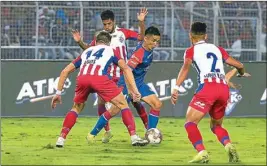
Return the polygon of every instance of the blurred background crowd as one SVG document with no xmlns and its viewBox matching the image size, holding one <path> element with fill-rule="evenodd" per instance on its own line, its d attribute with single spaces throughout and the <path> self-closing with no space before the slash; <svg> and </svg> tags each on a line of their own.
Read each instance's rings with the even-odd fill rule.
<svg viewBox="0 0 267 166">
<path fill-rule="evenodd" d="M 103 10 L 110 9 L 115 13 L 116 22 L 119 27 L 132 29 L 138 32 L 138 23 L 136 14 L 141 7 L 147 7 L 149 13 L 146 19 L 146 27 L 154 25 L 160 28 L 162 35 L 160 47 L 156 49 L 154 55 L 156 60 L 182 60 L 184 50 L 191 45 L 188 36 L 190 25 L 193 21 L 204 21 L 208 26 L 208 41 L 224 47 L 233 56 L 242 61 L 257 61 L 266 60 L 266 1 L 248 1 L 244 2 L 236 1 L 222 1 L 216 2 L 206 1 L 192 2 L 178 1 L 174 2 L 150 1 L 136 2 L 94 1 L 81 2 L 79 1 L 40 1 L 36 2 L 32 1 L 1 1 L 1 59 L 72 59 L 78 56 L 82 51 L 72 38 L 71 29 L 79 29 L 83 35 L 83 40 L 89 43 L 97 30 L 101 30 L 103 26 L 100 15 Z M 133 49 L 136 44 L 135 42 L 128 42 L 129 52 Z"/>
</svg>

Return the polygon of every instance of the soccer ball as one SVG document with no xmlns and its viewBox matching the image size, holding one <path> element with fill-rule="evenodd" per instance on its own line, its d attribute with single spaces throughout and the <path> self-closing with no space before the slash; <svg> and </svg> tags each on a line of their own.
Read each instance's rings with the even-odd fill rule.
<svg viewBox="0 0 267 166">
<path fill-rule="evenodd" d="M 151 144 L 160 144 L 162 140 L 162 134 L 160 130 L 156 128 L 152 128 L 146 131 L 148 132 L 145 133 L 145 137 L 149 142 Z"/>
</svg>

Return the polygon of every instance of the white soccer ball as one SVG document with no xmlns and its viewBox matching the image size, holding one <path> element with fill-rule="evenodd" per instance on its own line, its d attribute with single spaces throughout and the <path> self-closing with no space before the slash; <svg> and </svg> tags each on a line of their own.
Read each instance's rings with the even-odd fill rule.
<svg viewBox="0 0 267 166">
<path fill-rule="evenodd" d="M 162 140 L 162 134 L 160 130 L 156 128 L 152 128 L 146 131 L 148 132 L 145 133 L 145 137 L 149 142 L 151 144 L 160 144 Z"/>
<path fill-rule="evenodd" d="M 191 89 L 193 86 L 193 81 L 189 78 L 190 79 L 186 79 L 184 82 L 184 87 L 187 89 Z"/>
</svg>

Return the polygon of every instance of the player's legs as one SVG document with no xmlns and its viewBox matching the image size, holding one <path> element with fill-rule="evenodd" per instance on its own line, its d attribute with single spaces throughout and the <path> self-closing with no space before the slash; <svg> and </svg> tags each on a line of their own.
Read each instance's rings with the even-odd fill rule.
<svg viewBox="0 0 267 166">
<path fill-rule="evenodd" d="M 225 149 L 228 154 L 229 158 L 229 162 L 237 162 L 239 161 L 239 157 L 237 153 L 236 149 L 231 142 L 228 132 L 225 128 L 222 127 L 223 120 L 225 112 L 227 105 L 228 97 L 229 99 L 228 86 L 227 88 L 226 85 L 220 88 L 220 98 L 212 107 L 209 113 L 211 118 L 210 123 L 210 127 L 212 131 L 217 137 L 217 138 L 225 148 Z"/>
<path fill-rule="evenodd" d="M 111 132 L 109 121 L 108 121 L 106 125 L 104 126 L 105 132 L 102 139 L 102 143 L 108 143 L 113 136 Z M 105 106 L 106 102 L 98 95 L 98 116 L 100 117 L 103 113 L 107 111 L 106 104 Z"/>
<path fill-rule="evenodd" d="M 189 106 L 186 114 L 186 118 L 185 127 L 188 137 L 188 138 L 194 147 L 198 152 L 198 154 L 189 162 L 196 163 L 207 163 L 208 161 L 208 156 L 207 151 L 206 151 L 204 146 L 202 137 L 200 132 L 197 126 L 198 124 L 205 115 L 206 113 L 200 111 L 190 106 Z"/>
<path fill-rule="evenodd" d="M 87 100 L 88 96 L 91 91 L 91 89 L 89 86 L 90 82 L 86 81 L 89 79 L 80 78 L 78 82 L 77 80 L 75 91 L 76 92 L 73 101 L 74 99 L 74 103 L 71 110 L 67 113 L 63 122 L 62 129 L 59 137 L 56 143 L 56 146 L 59 147 L 63 147 L 65 139 L 72 128 L 75 124 L 79 113 L 82 111 L 85 105 L 85 101 Z"/>
<path fill-rule="evenodd" d="M 198 152 L 198 154 L 189 162 L 194 163 L 206 163 L 209 161 L 208 156 L 208 154 L 203 143 L 203 140 L 200 132 L 198 128 L 198 124 L 210 109 L 216 99 L 215 94 L 217 93 L 212 93 L 213 87 L 214 86 L 208 85 L 204 85 L 194 96 L 189 105 L 186 115 L 185 127 L 188 137 L 188 138 L 194 147 Z"/>
<path fill-rule="evenodd" d="M 122 93 L 121 93 L 115 97 L 110 101 L 114 106 L 111 106 L 114 108 L 112 108 L 101 115 L 93 130 L 90 133 L 87 138 L 90 139 L 98 134 L 107 122 L 110 119 L 121 111 L 122 114 L 126 114 L 124 115 L 128 118 L 123 118 L 123 121 L 128 130 L 131 137 L 132 145 L 135 146 L 143 146 L 147 144 L 148 142 L 145 140 L 143 140 L 136 135 L 135 125 L 134 118 L 130 109 L 129 108 L 128 104 L 124 97 Z M 116 106 L 117 108 L 113 107 Z"/>
<path fill-rule="evenodd" d="M 129 103 L 131 101 L 133 106 L 134 106 L 137 111 L 137 112 L 143 123 L 145 128 L 147 129 L 148 122 L 148 118 L 145 108 L 141 102 L 133 102 L 133 99 L 132 101 L 130 97 L 129 97 L 127 88 L 125 84 L 119 84 L 120 87 L 123 88 L 123 93 L 126 97 L 127 102 Z M 121 117 L 124 118 L 124 116 Z"/>
<path fill-rule="evenodd" d="M 141 99 L 145 102 L 150 106 L 150 110 L 148 120 L 148 129 L 152 128 L 156 128 L 158 123 L 160 112 L 161 106 L 162 108 L 162 103 L 155 94 L 147 84 L 143 84 L 138 86 L 138 89 L 142 97 Z"/>
<path fill-rule="evenodd" d="M 100 116 L 106 111 L 107 111 L 105 104 L 106 103 L 98 94 L 98 104 L 97 102 L 98 106 L 98 116 Z M 109 121 L 104 128 L 107 133 L 108 131 L 109 133 L 110 129 Z"/>
<path fill-rule="evenodd" d="M 56 144 L 57 147 L 63 147 L 64 143 L 65 140 L 68 134 L 72 128 L 75 124 L 79 113 L 83 110 L 85 104 L 83 103 L 79 103 L 81 104 L 74 103 L 72 108 L 71 111 L 69 111 L 66 115 L 64 120 L 63 123 L 60 135 Z"/>
<path fill-rule="evenodd" d="M 150 110 L 148 120 L 148 128 L 146 129 L 155 128 L 156 128 L 158 123 L 160 112 L 161 106 L 162 108 L 162 103 L 155 94 L 153 94 L 148 96 L 142 97 L 142 100 L 148 104 L 149 106 L 150 104 Z"/>
<path fill-rule="evenodd" d="M 140 146 L 147 144 L 147 141 L 143 140 L 142 140 L 138 137 L 137 136 L 135 132 L 135 125 L 134 118 L 126 100 L 121 92 L 121 89 L 117 87 L 117 86 L 114 82 L 107 80 L 103 78 L 102 82 L 99 82 L 99 86 L 97 83 L 94 88 L 101 98 L 103 98 L 106 102 L 110 102 L 114 105 L 120 109 L 112 109 L 107 111 L 101 115 L 97 123 L 92 131 L 90 132 L 89 137 L 97 135 L 105 125 L 109 119 L 116 115 L 121 111 L 127 118 L 123 119 L 123 121 L 129 132 L 131 136 L 133 145 L 142 145 Z"/>
<path fill-rule="evenodd" d="M 148 116 L 146 112 L 146 110 L 144 106 L 141 102 L 135 102 L 131 101 L 133 106 L 134 106 L 137 111 L 137 112 L 143 123 L 145 128 L 148 129 Z"/>
</svg>

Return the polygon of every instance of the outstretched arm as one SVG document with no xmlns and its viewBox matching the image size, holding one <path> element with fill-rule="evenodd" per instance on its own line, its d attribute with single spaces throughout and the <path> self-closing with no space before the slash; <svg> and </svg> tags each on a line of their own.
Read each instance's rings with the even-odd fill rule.
<svg viewBox="0 0 267 166">
<path fill-rule="evenodd" d="M 188 58 L 185 58 L 184 63 L 177 77 L 176 84 L 176 85 L 172 92 L 171 101 L 173 105 L 175 105 L 178 98 L 178 90 L 180 86 L 187 77 L 188 73 L 189 73 L 190 67 L 192 63 L 192 60 Z"/>
<path fill-rule="evenodd" d="M 137 13 L 137 18 L 139 21 L 139 25 L 140 31 L 138 36 L 138 40 L 141 41 L 144 39 L 145 31 L 145 18 L 148 13 L 146 8 L 141 8 L 139 13 Z"/>
<path fill-rule="evenodd" d="M 51 104 L 51 108 L 54 109 L 56 107 L 57 103 L 62 103 L 61 96 L 62 90 L 65 82 L 69 74 L 74 71 L 76 67 L 75 66 L 73 63 L 71 63 L 64 68 L 66 69 L 63 69 L 60 75 L 59 81 L 58 82 L 56 94 L 52 99 Z"/>
<path fill-rule="evenodd" d="M 84 50 L 90 47 L 92 43 L 90 44 L 88 44 L 84 42 L 83 41 L 79 31 L 77 30 L 72 30 L 72 34 L 74 39 L 80 47 Z"/>
<path fill-rule="evenodd" d="M 137 88 L 134 78 L 132 71 L 128 65 L 127 65 L 123 59 L 121 59 L 118 61 L 118 65 L 123 72 L 125 80 L 128 90 L 132 96 L 134 101 L 139 101 L 141 97 L 141 96 Z"/>
</svg>

